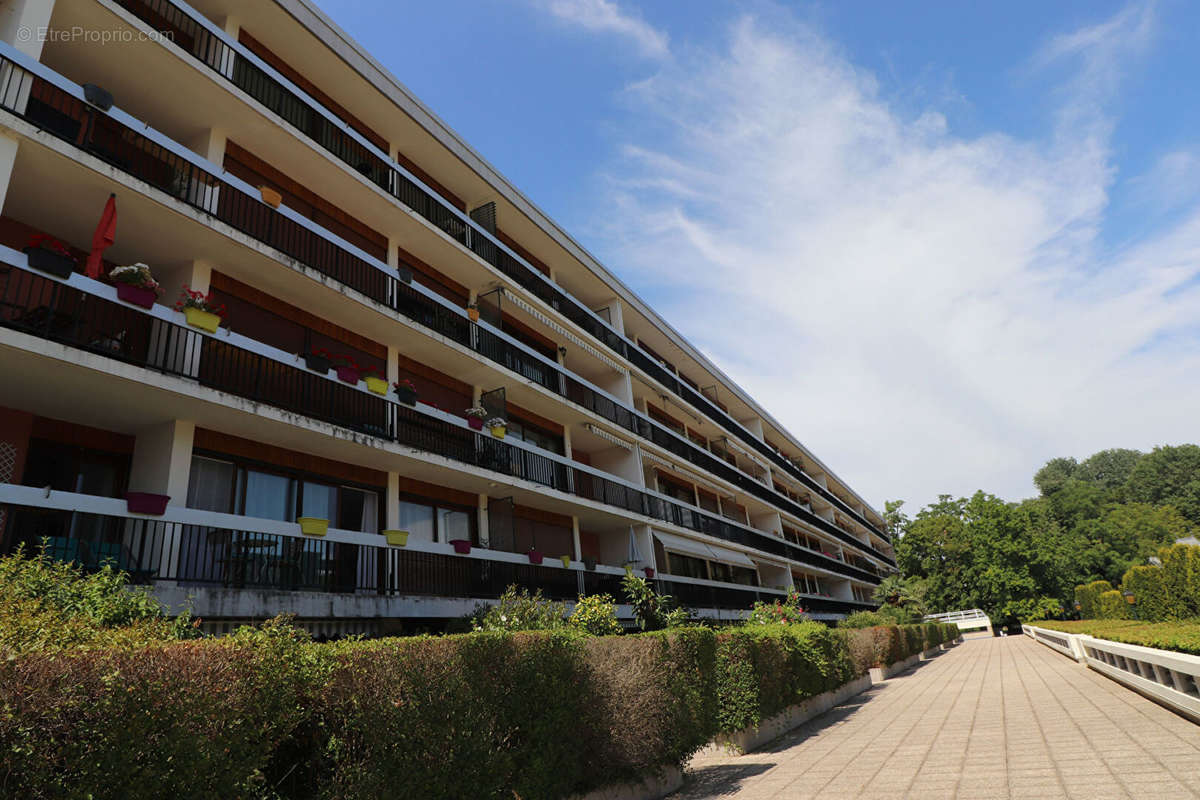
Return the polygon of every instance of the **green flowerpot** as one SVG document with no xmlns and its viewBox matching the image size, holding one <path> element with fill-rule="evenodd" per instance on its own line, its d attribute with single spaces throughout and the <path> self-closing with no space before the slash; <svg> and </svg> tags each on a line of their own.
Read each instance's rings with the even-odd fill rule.
<svg viewBox="0 0 1200 800">
<path fill-rule="evenodd" d="M 311 517 L 300 517 L 296 520 L 300 525 L 302 534 L 309 536 L 322 536 L 326 535 L 330 521 L 327 519 Z"/>
<path fill-rule="evenodd" d="M 400 530 L 390 529 L 383 532 L 389 545 L 401 547 L 405 547 L 407 543 L 409 532 L 405 530 Z"/>
</svg>

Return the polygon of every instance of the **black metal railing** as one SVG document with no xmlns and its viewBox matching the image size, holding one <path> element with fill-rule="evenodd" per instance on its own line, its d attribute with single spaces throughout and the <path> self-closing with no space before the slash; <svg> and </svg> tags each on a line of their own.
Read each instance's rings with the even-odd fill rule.
<svg viewBox="0 0 1200 800">
<path fill-rule="evenodd" d="M 690 441 L 674 435 L 663 426 L 620 405 L 552 365 L 537 358 L 456 313 L 305 226 L 271 209 L 256 197 L 239 190 L 145 136 L 120 123 L 50 83 L 0 57 L 0 105 L 16 112 L 23 87 L 29 87 L 24 117 L 36 125 L 171 194 L 327 276 L 469 348 L 492 361 L 722 477 L 764 501 L 783 508 L 850 545 L 870 551 L 890 564 L 894 561 L 778 492 L 745 474 Z"/>
<path fill-rule="evenodd" d="M 48 556 L 93 570 L 106 563 L 126 572 L 138 583 L 169 580 L 195 586 L 389 595 L 422 595 L 496 599 L 511 584 L 542 590 L 548 598 L 571 601 L 582 593 L 608 592 L 620 596 L 620 575 L 414 551 L 393 547 L 342 543 L 307 537 L 7 504 L 0 504 L 0 525 L 3 553 L 10 553 L 22 545 L 29 551 L 45 546 Z"/>
<path fill-rule="evenodd" d="M 770 460 L 870 530 L 887 539 L 886 533 L 752 433 L 716 404 L 678 378 L 542 274 L 465 221 L 445 199 L 418 186 L 395 165 L 383 159 L 317 110 L 313 103 L 302 99 L 217 37 L 168 0 L 116 0 L 121 5 L 153 27 L 167 34 L 170 41 L 293 125 L 301 133 L 351 167 L 555 309 L 614 352 L 628 360 L 666 388 L 732 432 Z"/>
<path fill-rule="evenodd" d="M 9 264 L 0 273 L 0 325 L 170 375 L 195 380 L 201 385 L 513 477 L 785 557 L 812 559 L 811 552 L 771 535 L 750 529 L 516 446 L 427 415 L 379 396 L 204 334 Z M 825 567 L 856 576 L 859 571 L 831 558 Z"/>
</svg>

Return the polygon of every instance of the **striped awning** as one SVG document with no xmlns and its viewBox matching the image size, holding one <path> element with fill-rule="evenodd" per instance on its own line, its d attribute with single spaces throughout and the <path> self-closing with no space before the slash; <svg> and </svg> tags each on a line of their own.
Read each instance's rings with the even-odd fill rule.
<svg viewBox="0 0 1200 800">
<path fill-rule="evenodd" d="M 752 568 L 756 566 L 752 560 L 742 553 L 684 537 L 655 530 L 654 535 L 662 544 L 665 549 L 685 555 Z"/>
<path fill-rule="evenodd" d="M 539 322 L 556 332 L 557 334 L 608 366 L 617 372 L 626 372 L 625 368 L 533 306 L 514 293 L 505 291 L 504 296 L 507 301 L 514 305 Z"/>
</svg>

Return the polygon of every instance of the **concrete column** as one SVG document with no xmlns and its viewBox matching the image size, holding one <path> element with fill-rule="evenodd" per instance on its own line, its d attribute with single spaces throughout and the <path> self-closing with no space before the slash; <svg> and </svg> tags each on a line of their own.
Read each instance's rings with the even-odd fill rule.
<svg viewBox="0 0 1200 800">
<path fill-rule="evenodd" d="M 392 345 L 387 345 L 387 361 L 385 371 L 389 384 L 396 383 L 399 379 L 399 366 L 398 362 L 399 356 L 399 349 Z"/>
<path fill-rule="evenodd" d="M 182 141 L 191 151 L 219 166 L 223 166 L 227 138 L 225 130 L 217 128 L 209 128 L 201 131 Z"/>
<path fill-rule="evenodd" d="M 757 417 L 752 417 L 747 419 L 738 421 L 741 425 L 759 440 L 764 440 L 763 426 L 761 418 Z"/>
<path fill-rule="evenodd" d="M 563 438 L 564 456 L 568 458 L 572 458 L 571 432 L 569 426 L 564 426 L 563 433 Z"/>
<path fill-rule="evenodd" d="M 211 283 L 211 277 L 214 267 L 213 263 L 200 259 L 196 259 L 191 261 L 171 264 L 155 264 L 154 275 L 163 288 L 162 303 L 173 306 L 185 285 L 192 290 L 208 293 Z"/>
<path fill-rule="evenodd" d="M 3 209 L 15 162 L 19 148 L 19 141 L 4 135 L 0 135 L 0 209 Z M 0 80 L 4 76 L 0 74 Z"/>
<path fill-rule="evenodd" d="M 387 475 L 387 487 L 385 501 L 385 529 L 400 529 L 399 516 L 399 495 L 400 473 L 389 471 Z"/>
<path fill-rule="evenodd" d="M 193 421 L 173 420 L 141 430 L 136 436 L 130 475 L 130 490 L 170 495 L 172 505 L 186 505 L 192 448 L 195 426 Z"/>
<path fill-rule="evenodd" d="M 490 538 L 488 524 L 488 495 L 484 494 L 478 494 L 478 526 L 480 546 L 486 548 L 490 547 Z"/>
<path fill-rule="evenodd" d="M 573 516 L 572 519 L 572 532 L 574 552 L 573 559 L 577 561 L 581 560 L 582 556 L 579 525 L 578 518 Z"/>
<path fill-rule="evenodd" d="M 0 39 L 14 46 L 20 51 L 33 58 L 39 60 L 43 47 L 45 36 L 55 4 L 55 0 L 9 0 L 0 6 Z"/>
</svg>

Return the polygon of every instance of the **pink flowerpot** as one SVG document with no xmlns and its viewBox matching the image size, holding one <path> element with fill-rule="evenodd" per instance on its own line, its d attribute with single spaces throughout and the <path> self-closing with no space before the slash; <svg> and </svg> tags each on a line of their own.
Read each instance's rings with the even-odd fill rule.
<svg viewBox="0 0 1200 800">
<path fill-rule="evenodd" d="M 170 499 L 167 495 L 139 492 L 127 492 L 125 496 L 127 503 L 128 512 L 159 516 L 163 515 Z"/>
<path fill-rule="evenodd" d="M 539 551 L 535 550 L 531 550 L 526 553 L 531 564 L 542 564 L 543 560 L 543 554 Z"/>
<path fill-rule="evenodd" d="M 345 366 L 338 366 L 336 369 L 338 379 L 346 383 L 353 385 L 358 384 L 360 377 L 360 372 L 356 368 Z"/>
<path fill-rule="evenodd" d="M 646 567 L 644 570 L 645 577 L 648 579 L 653 579 L 655 572 L 653 568 Z"/>
<path fill-rule="evenodd" d="M 154 290 L 123 283 L 117 283 L 116 286 L 118 298 L 124 301 L 149 309 L 154 305 L 157 295 Z"/>
<path fill-rule="evenodd" d="M 471 544 L 469 540 L 459 539 L 449 541 L 457 554 L 469 554 L 471 550 Z"/>
<path fill-rule="evenodd" d="M 474 430 L 481 431 L 483 428 L 483 419 L 478 417 L 468 417 L 468 423 L 470 428 Z"/>
</svg>

